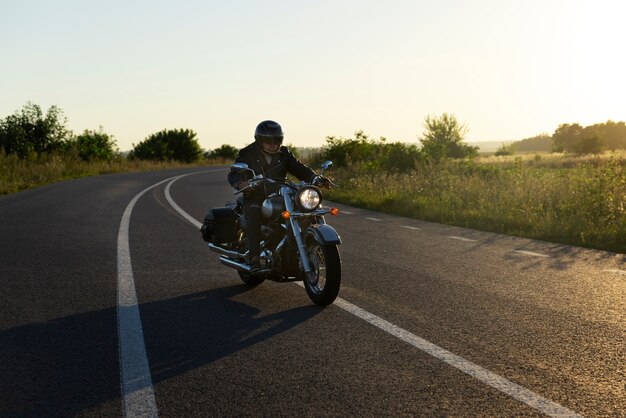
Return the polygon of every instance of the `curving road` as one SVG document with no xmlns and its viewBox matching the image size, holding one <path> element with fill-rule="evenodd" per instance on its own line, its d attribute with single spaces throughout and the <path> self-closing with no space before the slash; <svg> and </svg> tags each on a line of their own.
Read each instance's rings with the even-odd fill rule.
<svg viewBox="0 0 626 418">
<path fill-rule="evenodd" d="M 341 416 L 544 416 L 626 416 L 626 277 L 625 256 L 434 224 L 337 205 L 342 214 L 328 220 L 342 235 L 343 285 L 338 302 L 324 309 L 312 305 L 301 286 L 268 282 L 252 290 L 243 285 L 235 272 L 221 265 L 201 240 L 197 225 L 209 207 L 220 206 L 232 197 L 223 169 L 209 168 L 101 176 L 58 183 L 0 198 L 0 416 Z"/>
</svg>

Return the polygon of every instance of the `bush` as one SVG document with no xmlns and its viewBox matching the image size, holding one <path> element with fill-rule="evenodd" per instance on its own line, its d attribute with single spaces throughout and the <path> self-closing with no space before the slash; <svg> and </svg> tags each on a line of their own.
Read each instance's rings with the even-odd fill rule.
<svg viewBox="0 0 626 418">
<path fill-rule="evenodd" d="M 238 156 L 239 150 L 233 146 L 226 144 L 220 145 L 220 147 L 208 152 L 204 154 L 205 158 L 210 159 L 222 159 L 233 160 Z"/>
<path fill-rule="evenodd" d="M 119 151 L 116 147 L 116 142 L 111 135 L 104 132 L 101 126 L 98 131 L 92 130 L 86 130 L 81 134 L 73 138 L 67 143 L 66 150 L 79 156 L 84 161 L 90 161 L 94 160 L 105 161 L 110 161 L 117 155 Z"/>
<path fill-rule="evenodd" d="M 53 105 L 44 115 L 39 105 L 28 102 L 22 109 L 0 121 L 0 147 L 8 154 L 16 154 L 19 158 L 23 159 L 33 154 L 49 153 L 61 150 L 65 142 L 71 138 L 71 131 L 66 128 L 67 120 L 60 109 Z"/>
<path fill-rule="evenodd" d="M 498 156 L 505 156 L 514 155 L 515 153 L 515 145 L 513 144 L 508 145 L 504 144 L 503 144 L 496 150 L 495 155 Z"/>
<path fill-rule="evenodd" d="M 387 143 L 385 138 L 382 137 L 377 140 L 370 140 L 368 136 L 361 131 L 357 131 L 354 138 L 340 138 L 332 136 L 326 139 L 326 145 L 322 147 L 322 151 L 320 157 L 321 160 L 331 160 L 337 167 L 344 167 L 354 165 L 364 166 L 369 169 L 381 169 L 389 171 L 403 171 L 415 168 L 417 161 L 421 160 L 421 154 L 416 145 L 406 144 L 398 142 L 392 143 Z"/>
<path fill-rule="evenodd" d="M 164 130 L 151 135 L 135 146 L 128 156 L 132 159 L 166 161 L 180 161 L 190 163 L 199 159 L 202 154 L 202 150 L 198 142 L 194 131 L 187 129 L 181 129 L 179 130 Z"/>
</svg>

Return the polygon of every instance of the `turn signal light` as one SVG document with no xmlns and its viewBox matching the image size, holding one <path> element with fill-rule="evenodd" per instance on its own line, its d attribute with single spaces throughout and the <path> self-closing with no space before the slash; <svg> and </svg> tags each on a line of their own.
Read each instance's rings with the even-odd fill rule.
<svg viewBox="0 0 626 418">
<path fill-rule="evenodd" d="M 287 211 L 283 211 L 281 214 L 281 218 L 285 220 L 289 219 L 290 217 L 290 213 Z"/>
<path fill-rule="evenodd" d="M 330 215 L 335 216 L 336 216 L 340 213 L 339 212 L 338 208 L 334 207 L 332 208 L 330 208 L 329 211 Z"/>
</svg>

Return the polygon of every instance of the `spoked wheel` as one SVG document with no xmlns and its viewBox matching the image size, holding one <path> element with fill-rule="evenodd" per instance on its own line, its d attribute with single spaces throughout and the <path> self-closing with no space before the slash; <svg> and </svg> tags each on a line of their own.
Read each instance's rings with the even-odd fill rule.
<svg viewBox="0 0 626 418">
<path fill-rule="evenodd" d="M 305 288 L 310 299 L 316 304 L 324 306 L 332 303 L 336 298 L 339 292 L 341 279 L 341 265 L 339 253 L 336 245 L 327 245 L 319 243 L 313 236 L 308 236 L 306 251 L 311 269 L 309 274 L 303 275 Z"/>
</svg>

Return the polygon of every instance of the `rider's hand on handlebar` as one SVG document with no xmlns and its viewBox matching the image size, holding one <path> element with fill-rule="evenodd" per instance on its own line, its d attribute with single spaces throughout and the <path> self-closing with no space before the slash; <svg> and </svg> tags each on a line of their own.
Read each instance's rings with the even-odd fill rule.
<svg viewBox="0 0 626 418">
<path fill-rule="evenodd" d="M 330 189 L 332 184 L 328 179 L 323 176 L 319 175 L 314 178 L 313 183 L 315 186 Z"/>
<path fill-rule="evenodd" d="M 240 190 L 241 190 L 250 186 L 250 185 L 249 181 L 245 180 L 244 180 L 237 185 L 237 189 Z"/>
</svg>

